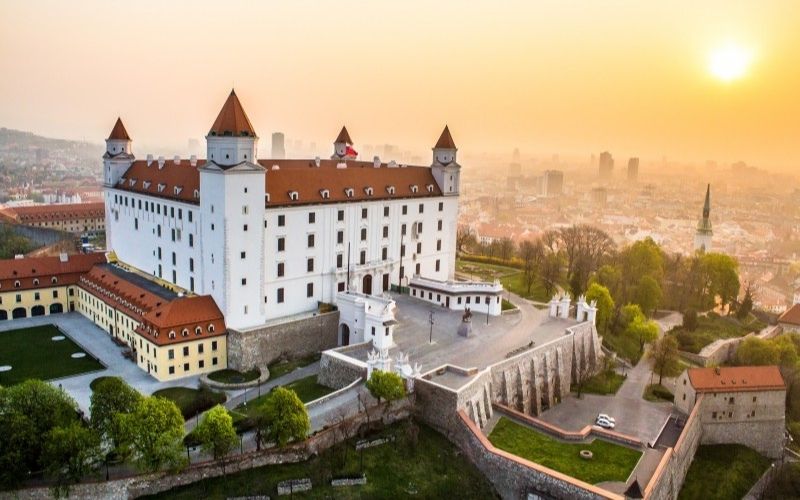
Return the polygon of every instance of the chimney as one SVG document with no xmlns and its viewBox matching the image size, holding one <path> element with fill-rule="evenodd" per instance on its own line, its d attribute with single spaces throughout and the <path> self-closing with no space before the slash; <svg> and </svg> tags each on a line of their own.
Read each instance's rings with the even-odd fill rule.
<svg viewBox="0 0 800 500">
<path fill-rule="evenodd" d="M 154 159 L 152 154 L 147 154 L 146 161 L 146 166 L 148 166 L 148 167 L 152 164 L 153 160 Z"/>
<path fill-rule="evenodd" d="M 196 167 L 197 165 L 197 156 L 195 155 L 191 155 L 190 158 L 190 164 L 192 167 Z"/>
<path fill-rule="evenodd" d="M 165 159 L 164 156 L 159 156 L 158 159 L 158 168 L 159 170 L 163 169 L 165 163 Z"/>
<path fill-rule="evenodd" d="M 22 260 L 24 257 L 24 255 L 22 254 L 15 254 L 14 259 L 17 260 Z"/>
<path fill-rule="evenodd" d="M 398 166 L 395 160 L 391 160 L 388 164 L 387 167 L 390 168 L 397 168 Z"/>
<path fill-rule="evenodd" d="M 280 166 L 276 164 L 274 164 L 273 166 L 272 164 L 271 170 L 275 171 L 276 170 L 280 170 Z"/>
<path fill-rule="evenodd" d="M 376 168 L 380 168 L 381 164 L 381 160 L 380 160 L 379 156 L 375 155 L 373 159 L 373 167 Z"/>
<path fill-rule="evenodd" d="M 67 262 L 69 258 L 67 253 L 60 253 L 59 256 L 59 261 L 63 263 Z"/>
<path fill-rule="evenodd" d="M 315 167 L 319 168 L 321 164 L 321 161 L 319 156 L 316 156 L 314 160 L 315 166 Z"/>
<path fill-rule="evenodd" d="M 173 159 L 174 164 L 176 165 L 180 165 L 181 160 L 180 155 L 175 155 Z"/>
<path fill-rule="evenodd" d="M 347 167 L 347 166 L 346 162 L 338 162 L 336 168 L 339 169 L 346 169 Z"/>
</svg>

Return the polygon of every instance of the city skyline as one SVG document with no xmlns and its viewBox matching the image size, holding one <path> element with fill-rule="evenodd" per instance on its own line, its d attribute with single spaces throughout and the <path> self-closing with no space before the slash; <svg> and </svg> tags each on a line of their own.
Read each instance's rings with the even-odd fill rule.
<svg viewBox="0 0 800 500">
<path fill-rule="evenodd" d="M 235 2 L 224 7 L 202 2 L 161 6 L 146 2 L 120 10 L 119 4 L 35 2 L 0 6 L 0 67 L 13 77 L 0 82 L 0 125 L 50 136 L 98 142 L 118 115 L 122 116 L 142 154 L 167 149 L 185 151 L 188 139 L 201 139 L 218 106 L 232 86 L 246 101 L 266 155 L 272 131 L 324 145 L 346 124 L 357 144 L 402 144 L 405 149 L 424 152 L 445 123 L 461 138 L 465 155 L 509 151 L 518 145 L 525 151 L 585 154 L 607 150 L 645 158 L 712 159 L 725 163 L 741 160 L 753 165 L 786 171 L 797 165 L 800 155 L 792 145 L 792 131 L 800 129 L 799 68 L 787 62 L 800 58 L 799 35 L 793 29 L 799 18 L 789 1 L 735 5 L 715 1 L 681 8 L 632 4 L 562 6 L 546 3 L 493 5 L 477 2 L 454 9 L 452 4 L 423 5 L 297 4 L 273 6 Z M 749 65 L 728 67 L 731 43 L 749 55 Z M 347 29 L 331 27 L 330 18 L 347 17 Z"/>
</svg>

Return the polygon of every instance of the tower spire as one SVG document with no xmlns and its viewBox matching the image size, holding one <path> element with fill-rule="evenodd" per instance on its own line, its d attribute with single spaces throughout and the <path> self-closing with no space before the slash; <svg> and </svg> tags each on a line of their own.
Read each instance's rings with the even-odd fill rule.
<svg viewBox="0 0 800 500">
<path fill-rule="evenodd" d="M 704 219 L 708 219 L 710 214 L 710 184 L 708 184 L 705 199 L 703 211 L 703 217 Z"/>
<path fill-rule="evenodd" d="M 711 250 L 711 246 L 713 234 L 712 225 L 710 221 L 710 184 L 708 184 L 703 208 L 702 217 L 698 222 L 695 237 L 695 250 L 700 250 L 708 253 Z"/>
<path fill-rule="evenodd" d="M 257 137 L 254 129 L 246 114 L 240 101 L 233 88 L 209 131 L 209 136 L 226 136 L 249 137 Z"/>
</svg>

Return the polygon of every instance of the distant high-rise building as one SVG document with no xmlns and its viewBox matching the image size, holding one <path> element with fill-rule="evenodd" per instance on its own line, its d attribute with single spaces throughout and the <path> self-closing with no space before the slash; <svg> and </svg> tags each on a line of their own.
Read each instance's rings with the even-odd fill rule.
<svg viewBox="0 0 800 500">
<path fill-rule="evenodd" d="M 285 159 L 286 155 L 285 146 L 285 137 L 283 133 L 279 132 L 272 133 L 272 159 Z"/>
<path fill-rule="evenodd" d="M 639 164 L 639 158 L 633 157 L 629 159 L 627 169 L 627 180 L 630 182 L 635 182 L 638 180 Z"/>
<path fill-rule="evenodd" d="M 543 187 L 542 191 L 545 197 L 555 197 L 560 196 L 563 192 L 563 172 L 559 170 L 548 170 L 544 172 L 543 181 Z"/>
<path fill-rule="evenodd" d="M 614 165 L 614 161 L 612 156 L 610 152 L 606 151 L 600 154 L 599 159 L 599 174 L 600 178 L 605 179 L 609 179 L 612 175 Z"/>
<path fill-rule="evenodd" d="M 694 245 L 695 250 L 700 250 L 706 252 L 710 252 L 712 247 L 712 239 L 713 235 L 712 226 L 710 220 L 710 184 L 708 184 L 701 220 L 699 220 L 696 231 Z"/>
<path fill-rule="evenodd" d="M 607 203 L 608 193 L 606 188 L 602 187 L 597 187 L 592 189 L 591 194 L 591 199 L 595 204 L 600 205 L 604 205 Z"/>
</svg>

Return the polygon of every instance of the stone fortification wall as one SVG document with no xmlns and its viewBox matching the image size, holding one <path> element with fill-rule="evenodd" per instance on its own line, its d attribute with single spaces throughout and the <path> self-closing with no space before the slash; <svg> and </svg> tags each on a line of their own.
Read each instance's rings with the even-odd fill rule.
<svg viewBox="0 0 800 500">
<path fill-rule="evenodd" d="M 622 495 L 617 495 L 516 456 L 494 447 L 471 419 L 462 411 L 457 414 L 457 423 L 448 436 L 492 483 L 503 499 L 527 498 L 528 494 L 533 493 L 553 498 L 586 499 L 623 499 Z"/>
<path fill-rule="evenodd" d="M 668 448 L 651 479 L 644 489 L 644 497 L 649 500 L 676 500 L 684 480 L 701 440 L 703 431 L 699 410 L 704 396 L 701 395 L 687 420 L 680 436 L 674 448 Z"/>
<path fill-rule="evenodd" d="M 318 383 L 327 387 L 335 389 L 340 389 L 350 384 L 355 380 L 361 378 L 366 380 L 367 376 L 367 364 L 347 355 L 355 350 L 365 350 L 371 346 L 371 341 L 364 343 L 341 347 L 337 349 L 333 349 L 323 352 L 320 361 L 320 370 L 318 376 Z"/>
<path fill-rule="evenodd" d="M 228 368 L 244 371 L 256 367 L 265 367 L 283 355 L 293 358 L 311 355 L 335 347 L 337 343 L 337 330 L 339 319 L 339 311 L 334 311 L 292 321 L 275 324 L 269 324 L 262 327 L 240 331 L 229 329 L 228 336 Z"/>
</svg>

